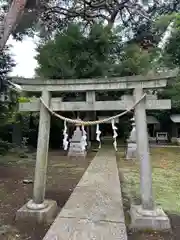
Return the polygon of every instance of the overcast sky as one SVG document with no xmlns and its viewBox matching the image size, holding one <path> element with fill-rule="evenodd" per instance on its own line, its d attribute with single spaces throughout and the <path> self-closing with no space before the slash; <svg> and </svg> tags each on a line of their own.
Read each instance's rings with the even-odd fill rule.
<svg viewBox="0 0 180 240">
<path fill-rule="evenodd" d="M 7 43 L 12 45 L 11 51 L 13 55 L 13 57 L 17 65 L 16 66 L 11 74 L 13 76 L 25 77 L 29 78 L 34 77 L 35 69 L 37 65 L 37 63 L 35 59 L 34 58 L 36 54 L 35 47 L 36 47 L 34 39 L 27 37 L 26 36 L 22 42 L 13 40 L 11 37 Z"/>
</svg>

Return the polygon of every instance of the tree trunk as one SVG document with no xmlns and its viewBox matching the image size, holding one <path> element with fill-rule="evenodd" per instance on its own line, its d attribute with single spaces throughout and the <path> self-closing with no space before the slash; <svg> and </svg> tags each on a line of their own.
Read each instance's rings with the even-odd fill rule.
<svg viewBox="0 0 180 240">
<path fill-rule="evenodd" d="M 112 29 L 114 25 L 116 18 L 118 14 L 118 10 L 115 10 L 111 15 L 111 16 L 108 22 L 107 27 L 110 29 Z"/>
<path fill-rule="evenodd" d="M 25 6 L 26 6 L 28 0 L 13 0 L 13 1 L 10 7 L 8 12 L 4 18 L 1 24 L 0 29 L 0 51 L 4 48 L 7 41 L 12 32 L 15 28 L 18 21 L 19 21 L 23 14 Z"/>
</svg>

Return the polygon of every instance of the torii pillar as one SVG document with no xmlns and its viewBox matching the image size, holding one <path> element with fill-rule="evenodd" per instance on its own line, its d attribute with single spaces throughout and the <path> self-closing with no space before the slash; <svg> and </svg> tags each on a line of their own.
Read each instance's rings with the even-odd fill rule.
<svg viewBox="0 0 180 240">
<path fill-rule="evenodd" d="M 131 217 L 131 228 L 136 229 L 140 229 L 144 230 L 149 229 L 157 231 L 158 230 L 167 230 L 171 229 L 170 222 L 168 217 L 160 207 L 155 206 L 153 197 L 152 184 L 152 173 L 150 157 L 149 150 L 149 146 L 146 115 L 145 104 L 145 99 L 143 99 L 135 108 L 136 135 L 137 143 L 137 153 L 140 163 L 140 185 L 141 201 L 141 205 L 131 205 L 130 213 Z M 134 100 L 136 101 L 142 97 L 144 93 L 142 88 L 138 87 L 134 89 Z"/>
<path fill-rule="evenodd" d="M 38 222 L 48 222 L 53 219 L 57 212 L 57 205 L 56 201 L 50 200 L 45 200 L 46 180 L 48 160 L 49 141 L 50 129 L 50 118 L 51 118 L 50 114 L 43 104 L 40 105 L 40 114 L 39 129 L 37 149 L 36 163 L 33 194 L 33 199 L 31 200 L 16 212 L 16 220 L 32 217 Z M 49 107 L 51 99 L 51 96 L 49 91 L 44 90 L 42 93 L 42 98 Z"/>
</svg>

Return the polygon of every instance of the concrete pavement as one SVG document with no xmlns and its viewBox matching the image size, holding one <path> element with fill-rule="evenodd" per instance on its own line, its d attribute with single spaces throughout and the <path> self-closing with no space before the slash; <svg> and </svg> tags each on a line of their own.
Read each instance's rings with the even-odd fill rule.
<svg viewBox="0 0 180 240">
<path fill-rule="evenodd" d="M 97 154 L 86 171 L 65 205 L 57 217 L 44 238 L 44 240 L 127 240 L 127 238 L 122 201 L 121 190 L 116 161 L 115 152 L 109 149 L 102 149 Z"/>
</svg>

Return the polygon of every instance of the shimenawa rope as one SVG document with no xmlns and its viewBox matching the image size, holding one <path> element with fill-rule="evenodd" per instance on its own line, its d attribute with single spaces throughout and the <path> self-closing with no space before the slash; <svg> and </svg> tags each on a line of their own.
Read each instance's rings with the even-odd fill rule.
<svg viewBox="0 0 180 240">
<path fill-rule="evenodd" d="M 140 102 L 141 101 L 145 98 L 146 94 L 146 93 L 138 100 L 137 100 L 133 106 L 123 112 L 111 117 L 100 120 L 90 121 L 85 121 L 73 119 L 67 118 L 61 115 L 56 113 L 51 109 L 48 106 L 41 97 L 40 99 L 41 103 L 45 106 L 48 111 L 54 116 L 62 120 L 73 124 L 85 126 L 95 125 L 103 123 L 112 121 L 112 120 L 123 116 L 127 113 L 129 112 L 137 106 Z"/>
</svg>

